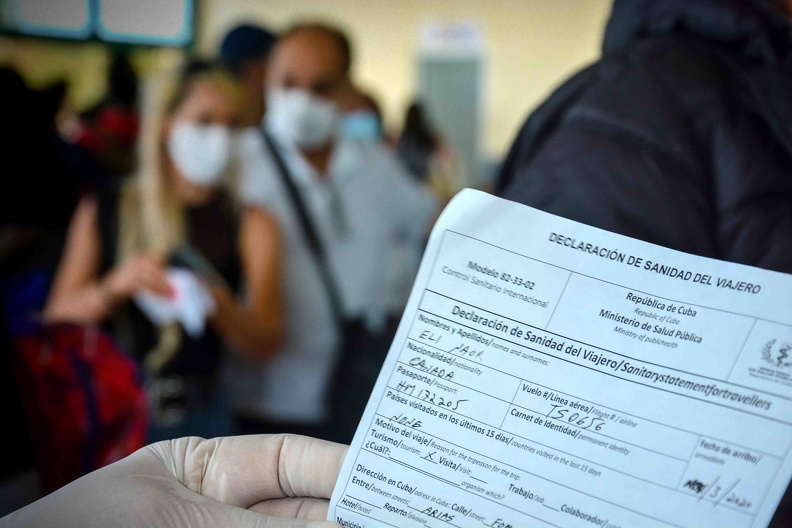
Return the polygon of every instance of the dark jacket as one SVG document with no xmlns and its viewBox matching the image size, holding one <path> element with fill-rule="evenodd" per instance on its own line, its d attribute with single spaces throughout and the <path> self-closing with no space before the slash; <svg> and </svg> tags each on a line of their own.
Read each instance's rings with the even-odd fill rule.
<svg viewBox="0 0 792 528">
<path fill-rule="evenodd" d="M 792 44 L 789 21 L 759 0 L 616 0 L 604 41 L 602 59 L 565 83 L 527 120 L 505 162 L 496 188 L 500 196 L 584 223 L 682 251 L 792 273 Z"/>
</svg>

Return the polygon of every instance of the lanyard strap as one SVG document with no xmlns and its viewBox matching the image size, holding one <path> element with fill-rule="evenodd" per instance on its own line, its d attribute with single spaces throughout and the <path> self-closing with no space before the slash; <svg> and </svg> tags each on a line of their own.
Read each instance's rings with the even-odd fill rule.
<svg viewBox="0 0 792 528">
<path fill-rule="evenodd" d="M 289 170 L 271 136 L 265 129 L 261 130 L 266 145 L 276 163 L 278 170 L 298 219 L 305 240 L 310 250 L 318 269 L 321 279 L 325 286 L 338 327 L 343 330 L 345 318 L 343 314 L 340 293 L 328 261 L 325 248 L 299 191 Z"/>
</svg>

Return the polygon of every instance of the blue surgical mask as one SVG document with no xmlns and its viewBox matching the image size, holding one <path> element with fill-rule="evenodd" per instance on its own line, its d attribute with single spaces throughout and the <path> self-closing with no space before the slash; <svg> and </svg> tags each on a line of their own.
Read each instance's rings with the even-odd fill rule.
<svg viewBox="0 0 792 528">
<path fill-rule="evenodd" d="M 360 111 L 355 111 L 344 114 L 340 122 L 339 127 L 340 135 L 345 138 L 359 141 L 372 142 L 378 141 L 381 137 L 381 126 L 378 117 L 374 112 L 364 110 Z"/>
</svg>

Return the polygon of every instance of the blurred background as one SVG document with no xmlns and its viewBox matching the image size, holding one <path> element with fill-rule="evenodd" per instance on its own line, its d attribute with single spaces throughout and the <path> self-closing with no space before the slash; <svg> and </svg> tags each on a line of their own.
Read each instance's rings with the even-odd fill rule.
<svg viewBox="0 0 792 528">
<path fill-rule="evenodd" d="M 599 56 L 603 32 L 611 5 L 606 0 L 498 0 L 492 3 L 469 0 L 408 1 L 300 0 L 152 0 L 129 2 L 118 0 L 3 0 L 0 46 L 0 65 L 15 66 L 32 87 L 43 87 L 59 79 L 68 82 L 67 106 L 76 113 L 96 106 L 107 94 L 107 70 L 115 54 L 126 52 L 138 76 L 176 66 L 188 55 L 214 56 L 225 33 L 239 23 L 260 24 L 276 32 L 302 20 L 323 20 L 346 30 L 354 45 L 353 78 L 381 102 L 386 130 L 396 135 L 401 129 L 407 104 L 418 95 L 425 101 L 435 123 L 466 163 L 471 186 L 482 187 L 491 182 L 494 162 L 502 158 L 527 114 L 561 81 Z"/>
<path fill-rule="evenodd" d="M 579 222 L 689 253 L 792 273 L 792 98 L 792 0 L 0 0 L 0 120 L 5 186 L 0 194 L 0 375 L 11 456 L 0 459 L 0 516 L 159 439 L 290 432 L 348 443 L 352 438 L 407 301 L 431 226 L 444 205 L 463 187 L 477 188 Z"/>
<path fill-rule="evenodd" d="M 0 193 L 0 381 L 8 407 L 13 453 L 0 464 L 0 515 L 150 442 L 166 438 L 288 431 L 350 441 L 407 299 L 429 229 L 441 206 L 464 186 L 491 190 L 498 169 L 525 118 L 562 81 L 597 58 L 611 4 L 603 0 L 407 0 L 396 2 L 380 0 L 0 0 L 0 124 L 5 132 L 4 169 L 15 189 Z M 302 149 L 313 170 L 330 174 L 330 188 L 318 178 L 305 196 L 332 263 L 314 262 L 292 217 L 260 134 L 265 95 L 263 70 L 277 35 L 300 23 L 325 24 L 303 32 L 314 40 L 294 42 L 311 58 L 307 67 L 283 59 L 275 69 L 320 76 L 299 89 L 304 94 L 332 81 L 334 94 L 311 98 L 310 111 L 321 120 L 327 100 L 335 98 L 342 135 L 359 150 L 338 146 L 344 167 L 323 166 L 310 150 Z M 191 300 L 169 319 L 156 312 L 173 299 L 177 271 L 186 269 L 200 278 L 176 293 Z M 351 47 L 350 70 L 326 74 L 347 38 Z M 270 88 L 267 110 L 295 123 L 294 102 L 279 106 Z M 325 284 L 313 265 L 335 267 L 338 284 Z M 293 173 L 305 167 L 287 149 L 281 152 Z M 240 234 L 250 221 L 257 225 L 255 239 Z M 249 253 L 261 255 L 251 269 Z"/>
</svg>

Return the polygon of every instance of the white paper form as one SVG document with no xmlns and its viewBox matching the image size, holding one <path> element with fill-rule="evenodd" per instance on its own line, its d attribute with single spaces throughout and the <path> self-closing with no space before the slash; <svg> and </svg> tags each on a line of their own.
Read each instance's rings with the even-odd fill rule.
<svg viewBox="0 0 792 528">
<path fill-rule="evenodd" d="M 467 189 L 450 203 L 434 228 L 405 313 L 347 457 L 333 495 L 328 518 L 352 528 L 395 527 L 665 527 L 690 528 L 764 527 L 769 523 L 792 473 L 792 276 L 685 254 L 587 226 Z"/>
</svg>

